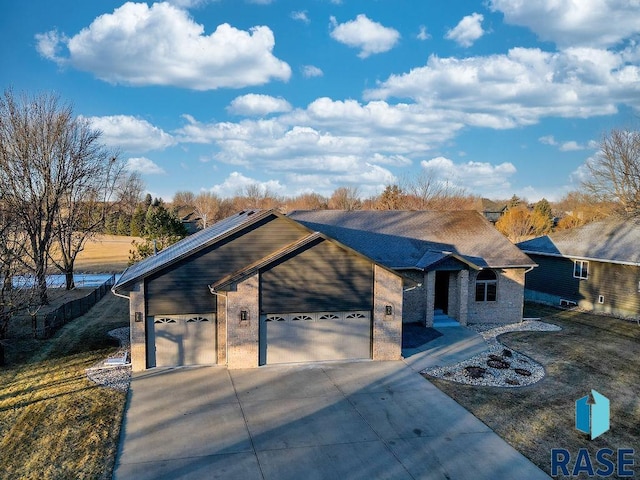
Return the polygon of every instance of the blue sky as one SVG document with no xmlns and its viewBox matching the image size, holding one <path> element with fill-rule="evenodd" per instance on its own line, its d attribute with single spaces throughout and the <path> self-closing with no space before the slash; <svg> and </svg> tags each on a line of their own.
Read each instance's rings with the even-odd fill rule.
<svg viewBox="0 0 640 480">
<path fill-rule="evenodd" d="M 150 193 L 169 200 L 177 190 L 210 190 L 225 198 L 254 183 L 286 197 L 312 191 L 327 195 L 340 186 L 357 187 L 364 198 L 381 192 L 387 184 L 410 181 L 422 172 L 474 194 L 495 198 L 559 199 L 568 191 L 578 189 L 585 163 L 597 153 L 597 143 L 611 128 L 637 128 L 640 105 L 640 3 L 636 0 L 496 0 L 444 2 L 429 0 L 177 0 L 155 3 L 67 0 L 0 0 L 0 86 L 19 92 L 54 91 L 103 132 L 102 142 L 119 149 L 130 169 L 140 171 Z"/>
</svg>

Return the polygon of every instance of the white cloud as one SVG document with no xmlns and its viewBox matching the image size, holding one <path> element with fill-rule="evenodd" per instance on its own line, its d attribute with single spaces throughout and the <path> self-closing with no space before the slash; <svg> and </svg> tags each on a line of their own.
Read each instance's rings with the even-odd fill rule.
<svg viewBox="0 0 640 480">
<path fill-rule="evenodd" d="M 372 21 L 365 14 L 360 14 L 353 20 L 338 25 L 335 17 L 331 17 L 331 23 L 333 28 L 330 34 L 332 38 L 350 47 L 360 49 L 359 58 L 366 58 L 373 54 L 381 53 L 389 51 L 396 45 L 400 38 L 400 34 L 396 29 L 385 27 L 379 23 Z"/>
<path fill-rule="evenodd" d="M 278 180 L 260 181 L 246 176 L 237 171 L 232 173 L 220 184 L 215 185 L 209 190 L 224 198 L 232 197 L 240 193 L 244 188 L 255 185 L 259 186 L 263 193 L 268 192 L 278 194 L 284 193 L 285 188 Z"/>
<path fill-rule="evenodd" d="M 59 34 L 57 30 L 51 30 L 51 31 L 35 35 L 36 42 L 36 49 L 43 58 L 55 60 L 58 56 L 60 51 L 60 45 L 67 42 L 69 40 L 63 35 Z"/>
<path fill-rule="evenodd" d="M 231 113 L 250 116 L 264 116 L 272 113 L 287 112 L 291 110 L 291 105 L 284 99 L 261 94 L 248 94 L 234 98 L 227 110 Z"/>
<path fill-rule="evenodd" d="M 462 124 L 443 119 L 440 112 L 405 104 L 390 105 L 385 102 L 373 102 L 362 104 L 354 100 L 338 101 L 321 97 L 304 108 L 265 119 L 245 119 L 239 122 L 202 123 L 189 116 L 184 116 L 186 123 L 176 134 L 182 141 L 212 144 L 216 147 L 212 160 L 262 172 L 266 175 L 288 178 L 289 191 L 304 191 L 310 187 L 319 188 L 322 183 L 306 185 L 297 180 L 321 177 L 327 179 L 331 185 L 355 184 L 371 194 L 378 192 L 394 177 L 390 169 L 407 167 L 432 148 L 432 144 L 440 144 L 453 137 Z"/>
<path fill-rule="evenodd" d="M 306 65 L 302 67 L 302 75 L 306 78 L 318 77 L 323 76 L 323 71 L 319 68 L 315 66 L 311 65 Z"/>
<path fill-rule="evenodd" d="M 484 19 L 483 15 L 474 12 L 473 14 L 466 16 L 459 22 L 457 26 L 447 32 L 445 36 L 446 39 L 452 40 L 464 47 L 469 47 L 485 33 L 482 27 L 482 22 Z"/>
<path fill-rule="evenodd" d="M 145 157 L 138 157 L 136 158 L 130 158 L 127 160 L 126 167 L 129 171 L 133 171 L 151 175 L 156 174 L 166 174 L 165 170 L 159 166 L 151 160 Z"/>
<path fill-rule="evenodd" d="M 292 19 L 303 22 L 303 23 L 308 24 L 310 23 L 310 20 L 308 16 L 306 11 L 292 11 L 290 15 Z"/>
<path fill-rule="evenodd" d="M 427 28 L 423 25 L 421 25 L 420 28 L 419 32 L 417 35 L 417 39 L 422 40 L 427 40 L 431 38 L 431 35 L 427 32 Z"/>
<path fill-rule="evenodd" d="M 44 56 L 59 63 L 92 73 L 97 77 L 109 83 L 131 85 L 168 85 L 198 90 L 210 90 L 220 88 L 238 88 L 264 84 L 274 79 L 286 81 L 290 78 L 291 70 L 288 64 L 276 58 L 272 53 L 275 43 L 273 32 L 267 26 L 257 26 L 247 31 L 239 30 L 227 24 L 220 24 L 212 34 L 206 36 L 203 26 L 194 22 L 187 12 L 168 3 L 155 3 L 150 7 L 143 3 L 128 2 L 108 14 L 97 17 L 91 24 L 69 39 L 54 32 L 37 35 L 37 49 Z M 59 56 L 58 51 L 63 44 L 68 50 L 68 57 Z"/>
<path fill-rule="evenodd" d="M 409 98 L 425 107 L 449 110 L 449 118 L 456 118 L 468 125 L 495 128 L 512 128 L 516 126 L 534 124 L 544 117 L 587 118 L 598 115 L 616 114 L 619 103 L 640 109 L 640 67 L 626 62 L 623 54 L 594 49 L 581 48 L 552 53 L 537 49 L 513 48 L 506 54 L 464 58 L 440 58 L 432 55 L 425 66 L 412 69 L 409 73 L 393 75 L 373 89 L 365 92 L 364 99 Z"/>
<path fill-rule="evenodd" d="M 505 162 L 496 165 L 484 162 L 475 162 L 471 161 L 464 163 L 455 163 L 450 159 L 440 156 L 427 161 L 422 161 L 421 166 L 435 175 L 439 180 L 449 182 L 457 186 L 465 188 L 474 193 L 491 194 L 495 196 L 493 192 L 497 190 L 502 191 L 508 190 L 510 186 L 509 177 L 516 173 L 516 168 L 511 162 Z"/>
<path fill-rule="evenodd" d="M 197 8 L 205 5 L 209 3 L 213 3 L 219 0 L 166 0 L 171 4 L 177 7 L 189 9 L 190 8 Z"/>
<path fill-rule="evenodd" d="M 540 143 L 553 146 L 557 146 L 559 150 L 564 152 L 569 151 L 574 151 L 583 150 L 588 148 L 592 148 L 593 142 L 594 141 L 590 141 L 586 146 L 579 143 L 575 141 L 558 142 L 552 135 L 548 135 L 539 138 Z"/>
<path fill-rule="evenodd" d="M 491 10 L 503 12 L 506 23 L 527 27 L 535 33 L 543 40 L 551 41 L 562 47 L 573 45 L 581 45 L 599 47 L 613 46 L 625 39 L 636 37 L 640 34 L 640 2 L 635 0 L 561 0 L 516 1 L 510 0 L 490 0 L 489 5 Z"/>
<path fill-rule="evenodd" d="M 548 145 L 554 146 L 558 144 L 553 135 L 548 135 L 538 138 L 539 142 L 543 144 Z"/>
<path fill-rule="evenodd" d="M 584 146 L 580 145 L 575 141 L 568 141 L 562 143 L 559 148 L 560 151 L 571 151 L 584 150 L 585 148 Z"/>
<path fill-rule="evenodd" d="M 114 116 L 92 117 L 78 117 L 87 120 L 91 123 L 92 127 L 102 132 L 101 141 L 108 146 L 117 148 L 131 152 L 143 152 L 161 149 L 177 144 L 176 139 L 169 134 L 145 120 L 130 116 L 122 115 Z"/>
</svg>

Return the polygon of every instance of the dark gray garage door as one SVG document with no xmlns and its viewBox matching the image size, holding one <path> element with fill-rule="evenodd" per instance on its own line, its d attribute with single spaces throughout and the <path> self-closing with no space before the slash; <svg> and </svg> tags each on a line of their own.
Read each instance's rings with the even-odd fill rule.
<svg viewBox="0 0 640 480">
<path fill-rule="evenodd" d="M 369 311 L 353 311 L 351 312 L 327 312 L 276 314 L 262 315 L 260 329 L 260 364 L 273 364 L 358 359 L 371 359 L 371 315 Z"/>
<path fill-rule="evenodd" d="M 193 314 L 189 315 L 159 315 L 148 318 L 147 342 L 148 362 L 149 366 L 164 367 L 192 365 L 204 365 L 215 364 L 217 359 L 216 344 L 216 327 L 215 314 Z"/>
</svg>

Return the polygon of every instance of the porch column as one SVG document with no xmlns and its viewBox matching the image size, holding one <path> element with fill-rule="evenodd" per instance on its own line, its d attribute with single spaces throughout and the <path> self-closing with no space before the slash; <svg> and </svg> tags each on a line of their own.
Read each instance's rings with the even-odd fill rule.
<svg viewBox="0 0 640 480">
<path fill-rule="evenodd" d="M 425 327 L 432 327 L 434 322 L 435 296 L 435 285 L 436 275 L 435 271 L 430 271 L 425 273 L 424 280 L 426 299 L 426 304 Z"/>
<path fill-rule="evenodd" d="M 457 319 L 461 325 L 467 325 L 468 315 L 469 293 L 469 270 L 460 270 L 457 276 L 459 297 L 458 298 L 459 305 L 458 306 L 458 310 L 459 314 Z"/>
</svg>

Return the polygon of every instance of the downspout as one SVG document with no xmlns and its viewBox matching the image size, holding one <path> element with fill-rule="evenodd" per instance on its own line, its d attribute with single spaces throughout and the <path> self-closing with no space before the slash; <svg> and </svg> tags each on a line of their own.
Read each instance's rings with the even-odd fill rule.
<svg viewBox="0 0 640 480">
<path fill-rule="evenodd" d="M 226 321 L 225 330 L 225 347 L 226 351 L 225 354 L 225 365 L 228 366 L 228 332 L 229 328 L 228 309 L 228 298 L 227 294 L 217 292 L 213 289 L 211 285 L 207 285 L 211 294 L 221 297 L 225 298 L 225 323 Z"/>
<path fill-rule="evenodd" d="M 117 293 L 112 287 L 111 291 L 114 295 L 121 298 L 126 298 L 124 299 L 130 300 L 130 297 L 119 293 Z"/>
</svg>

